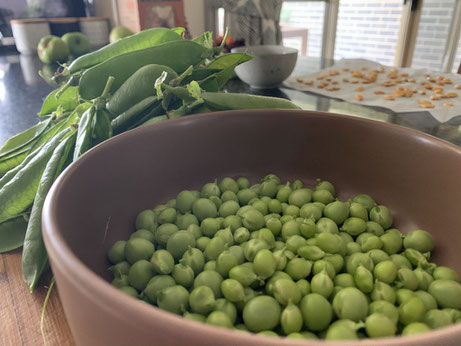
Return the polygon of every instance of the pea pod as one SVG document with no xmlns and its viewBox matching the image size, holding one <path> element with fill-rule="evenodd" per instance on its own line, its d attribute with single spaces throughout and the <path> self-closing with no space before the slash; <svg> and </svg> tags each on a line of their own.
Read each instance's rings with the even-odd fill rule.
<svg viewBox="0 0 461 346">
<path fill-rule="evenodd" d="M 16 174 L 0 191 L 0 223 L 6 220 L 19 215 L 32 205 L 44 169 L 54 150 L 68 131 L 62 131 L 41 148 L 39 152 L 21 169 Z"/>
<path fill-rule="evenodd" d="M 96 107 L 92 106 L 83 114 L 79 124 L 76 142 L 73 157 L 74 162 L 85 152 L 91 147 L 91 134 L 93 119 L 96 113 Z"/>
<path fill-rule="evenodd" d="M 92 129 L 91 133 L 91 147 L 92 147 L 112 137 L 112 130 L 111 123 L 109 119 L 109 113 L 104 109 L 97 109 L 91 125 Z"/>
<path fill-rule="evenodd" d="M 165 28 L 152 28 L 119 40 L 100 49 L 94 52 L 86 54 L 73 61 L 69 67 L 69 72 L 72 74 L 81 70 L 101 63 L 113 57 L 133 51 L 140 50 L 167 42 L 182 40 L 181 33 L 185 30 L 182 28 L 169 29 Z"/>
<path fill-rule="evenodd" d="M 170 42 L 144 49 L 123 54 L 110 59 L 85 71 L 80 78 L 79 89 L 80 96 L 84 99 L 91 100 L 101 95 L 108 77 L 113 76 L 115 80 L 110 90 L 112 94 L 133 74 L 140 68 L 149 64 L 156 64 L 168 66 L 178 73 L 182 73 L 191 65 L 196 65 L 202 62 L 205 58 L 209 57 L 213 54 L 213 50 L 204 47 L 192 41 L 181 40 L 181 41 Z"/>
<path fill-rule="evenodd" d="M 127 110 L 119 115 L 111 121 L 111 124 L 114 134 L 118 134 L 131 124 L 133 124 L 133 119 L 137 120 L 140 118 L 146 118 L 142 115 L 150 114 L 149 118 L 153 117 L 155 112 L 158 116 L 163 110 L 161 104 L 158 100 L 156 96 L 150 96 L 131 107 Z"/>
<path fill-rule="evenodd" d="M 23 245 L 24 238 L 27 226 L 28 213 L 24 213 L 19 215 L 18 216 L 0 223 L 0 253 L 10 251 L 20 247 Z"/>
<path fill-rule="evenodd" d="M 154 64 L 150 64 L 140 68 L 122 84 L 122 85 L 111 97 L 107 103 L 106 107 L 108 111 L 115 115 L 119 115 L 126 111 L 131 107 L 140 102 L 147 97 L 155 95 L 156 91 L 154 87 L 156 80 L 161 76 L 164 71 L 167 73 L 164 83 L 168 83 L 172 79 L 177 77 L 176 72 L 167 66 Z"/>
<path fill-rule="evenodd" d="M 70 111 L 74 109 L 78 106 L 78 86 L 68 86 L 64 91 L 60 92 L 60 88 L 53 90 L 46 98 L 38 115 L 41 117 L 51 113 L 55 111 L 60 107 L 65 111 Z"/>
<path fill-rule="evenodd" d="M 279 98 L 255 95 L 226 93 L 218 92 L 204 92 L 201 96 L 207 106 L 217 110 L 249 109 L 265 109 L 269 108 L 282 109 L 300 109 L 299 107 L 288 100 Z"/>
<path fill-rule="evenodd" d="M 54 149 L 50 158 L 40 179 L 40 183 L 35 197 L 24 241 L 22 257 L 22 264 L 23 278 L 32 293 L 41 275 L 46 269 L 48 265 L 48 258 L 42 236 L 41 225 L 41 219 L 42 209 L 45 198 L 55 179 L 60 172 L 59 169 L 65 153 L 69 153 L 70 149 L 75 143 L 76 135 L 75 131 L 71 132 L 65 131 L 64 133 L 67 137 Z"/>
</svg>

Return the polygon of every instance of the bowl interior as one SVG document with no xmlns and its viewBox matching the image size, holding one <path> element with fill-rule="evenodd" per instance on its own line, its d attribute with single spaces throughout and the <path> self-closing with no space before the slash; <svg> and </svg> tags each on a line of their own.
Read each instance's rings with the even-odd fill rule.
<svg viewBox="0 0 461 346">
<path fill-rule="evenodd" d="M 240 53 L 245 53 L 249 55 L 256 56 L 281 56 L 286 55 L 297 54 L 298 50 L 294 48 L 287 47 L 278 45 L 261 45 L 259 46 L 245 46 L 233 48 L 231 52 Z"/>
</svg>

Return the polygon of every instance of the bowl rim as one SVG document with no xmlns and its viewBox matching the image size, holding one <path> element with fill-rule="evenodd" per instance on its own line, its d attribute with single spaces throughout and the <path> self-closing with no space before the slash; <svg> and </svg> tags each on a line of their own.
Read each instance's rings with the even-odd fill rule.
<svg viewBox="0 0 461 346">
<path fill-rule="evenodd" d="M 167 126 L 183 126 L 190 122 L 199 121 L 203 118 L 214 117 L 230 117 L 238 111 L 223 111 L 198 114 L 157 123 L 131 130 L 116 136 L 92 148 L 78 160 L 67 167 L 54 183 L 45 200 L 42 215 L 43 234 L 47 251 L 55 258 L 60 260 L 53 261 L 53 265 L 66 272 L 66 276 L 71 276 L 75 282 L 84 282 L 84 285 L 79 285 L 77 289 L 84 292 L 93 305 L 107 311 L 113 311 L 112 305 L 105 303 L 117 301 L 117 310 L 124 313 L 120 317 L 129 322 L 132 317 L 149 319 L 165 325 L 180 323 L 183 331 L 188 332 L 200 333 L 209 337 L 226 338 L 234 340 L 237 345 L 257 339 L 260 344 L 271 346 L 307 345 L 318 346 L 338 345 L 343 346 L 362 345 L 379 346 L 416 345 L 423 341 L 437 343 L 441 337 L 461 340 L 461 324 L 456 324 L 421 334 L 406 336 L 395 336 L 387 338 L 336 341 L 296 339 L 277 338 L 245 333 L 237 333 L 233 330 L 211 326 L 204 323 L 186 319 L 181 316 L 164 311 L 157 307 L 136 300 L 114 287 L 84 264 L 70 248 L 59 231 L 53 200 L 59 192 L 61 186 L 66 183 L 69 174 L 85 164 L 85 158 L 96 154 L 115 141 L 124 141 L 142 132 L 147 132 Z M 298 114 L 319 116 L 333 118 L 343 118 L 361 123 L 368 123 L 374 126 L 385 126 L 401 132 L 412 134 L 424 140 L 434 141 L 461 155 L 461 148 L 449 142 L 425 133 L 398 125 L 371 119 L 348 115 L 333 113 L 303 110 L 285 110 L 261 109 L 259 110 L 245 110 L 247 116 L 256 115 L 269 112 L 282 112 L 289 116 Z M 105 292 L 96 299 L 92 292 Z"/>
<path fill-rule="evenodd" d="M 280 45 L 251 45 L 249 46 L 245 46 L 235 47 L 231 49 L 232 54 L 233 53 L 246 53 L 250 55 L 254 55 L 254 57 L 265 57 L 282 56 L 286 56 L 298 54 L 298 49 L 291 47 Z M 258 50 L 260 49 L 264 49 L 266 48 L 273 48 L 278 49 L 283 48 L 284 51 L 277 52 L 272 53 L 268 55 L 259 55 L 251 53 L 248 53 L 249 49 L 254 49 Z"/>
</svg>

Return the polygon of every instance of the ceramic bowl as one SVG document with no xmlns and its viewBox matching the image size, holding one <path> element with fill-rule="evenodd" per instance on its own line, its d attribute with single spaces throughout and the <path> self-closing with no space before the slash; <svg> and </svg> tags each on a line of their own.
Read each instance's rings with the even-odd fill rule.
<svg viewBox="0 0 461 346">
<path fill-rule="evenodd" d="M 433 256 L 435 263 L 448 265 L 461 273 L 461 217 L 458 209 L 461 204 L 461 148 L 425 134 L 402 127 L 356 117 L 317 112 L 276 110 L 241 110 L 189 116 L 139 128 L 119 135 L 90 150 L 61 174 L 47 197 L 43 212 L 44 238 L 66 316 L 78 345 L 169 345 L 208 346 L 225 345 L 250 346 L 323 346 L 370 345 L 374 346 L 419 345 L 459 345 L 461 341 L 461 324 L 455 325 L 416 336 L 387 338 L 374 340 L 331 342 L 272 338 L 224 329 L 188 320 L 132 298 L 111 286 L 106 254 L 115 241 L 128 238 L 134 230 L 134 221 L 138 212 L 174 198 L 182 189 L 196 189 L 208 182 L 228 176 L 235 177 L 246 176 L 255 183 L 268 173 L 276 173 L 283 181 L 301 178 L 307 186 L 314 187 L 316 177 L 334 182 L 339 199 L 345 200 L 359 193 L 368 193 L 380 204 L 388 205 L 394 215 L 394 227 L 404 232 L 417 228 L 424 229 L 433 234 L 436 246 Z"/>
<path fill-rule="evenodd" d="M 238 77 L 253 88 L 260 89 L 267 89 L 276 87 L 291 75 L 296 63 L 298 54 L 297 49 L 282 46 L 272 45 L 263 45 L 259 46 L 250 46 L 233 48 L 231 52 L 240 53 L 245 53 L 254 57 L 252 60 L 241 64 L 236 67 L 235 71 Z"/>
</svg>

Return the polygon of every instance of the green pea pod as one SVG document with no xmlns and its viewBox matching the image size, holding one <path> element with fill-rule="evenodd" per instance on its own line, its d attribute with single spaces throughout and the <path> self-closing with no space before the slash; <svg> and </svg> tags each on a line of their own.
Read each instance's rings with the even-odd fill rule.
<svg viewBox="0 0 461 346">
<path fill-rule="evenodd" d="M 41 117 L 45 115 L 49 114 L 55 111 L 60 107 L 65 111 L 70 111 L 74 109 L 78 106 L 79 102 L 78 97 L 78 86 L 71 86 L 66 88 L 63 92 L 57 95 L 58 92 L 60 92 L 60 88 L 53 90 L 46 98 L 38 115 Z"/>
<path fill-rule="evenodd" d="M 197 65 L 205 59 L 213 54 L 213 50 L 204 47 L 192 41 L 181 40 L 167 43 L 144 49 L 123 54 L 110 59 L 85 71 L 80 78 L 79 89 L 80 96 L 84 99 L 89 100 L 93 99 L 101 95 L 108 77 L 112 75 L 115 79 L 111 87 L 110 91 L 113 95 L 125 81 L 140 68 L 149 64 L 156 64 L 168 66 L 178 73 L 182 73 L 191 65 Z"/>
<path fill-rule="evenodd" d="M 73 157 L 73 161 L 75 161 L 84 153 L 91 147 L 92 131 L 92 127 L 93 119 L 96 113 L 96 106 L 91 106 L 82 116 L 79 123 L 77 137 Z"/>
<path fill-rule="evenodd" d="M 176 72 L 167 66 L 154 64 L 150 64 L 140 68 L 122 84 L 120 88 L 111 96 L 106 106 L 108 111 L 116 116 L 121 114 L 147 97 L 157 94 L 154 86 L 157 79 L 161 76 L 164 71 L 167 73 L 164 83 L 167 83 L 177 76 Z"/>
<path fill-rule="evenodd" d="M 156 96 L 149 96 L 137 104 L 133 106 L 123 113 L 121 114 L 111 121 L 112 129 L 115 135 L 123 131 L 123 130 L 135 121 L 140 118 L 142 114 L 151 113 L 152 109 L 156 109 L 161 108 L 160 102 Z"/>
<path fill-rule="evenodd" d="M 26 229 L 28 224 L 26 220 L 28 217 L 28 213 L 25 213 L 18 216 L 0 223 L 0 253 L 2 253 L 10 251 L 20 247 L 23 245 Z"/>
<path fill-rule="evenodd" d="M 46 130 L 51 123 L 54 118 L 50 117 L 49 118 L 36 124 L 36 125 L 14 136 L 7 140 L 4 145 L 0 149 L 0 159 L 15 151 L 22 148 L 36 139 Z"/>
<path fill-rule="evenodd" d="M 42 208 L 44 203 L 45 198 L 55 179 L 61 173 L 58 169 L 62 168 L 61 163 L 63 159 L 63 155 L 70 152 L 69 147 L 73 146 L 76 140 L 76 131 L 66 132 L 67 137 L 63 139 L 53 151 L 49 160 L 41 177 L 37 192 L 34 201 L 24 241 L 22 257 L 22 264 L 23 278 L 32 293 L 41 275 L 48 268 L 48 258 L 45 246 L 42 238 L 41 221 Z"/>
<path fill-rule="evenodd" d="M 32 205 L 41 177 L 48 161 L 61 140 L 69 131 L 63 131 L 53 137 L 49 142 L 44 145 L 36 155 L 23 167 L 15 175 L 0 191 L 0 222 L 1 222 L 19 215 Z"/>
<path fill-rule="evenodd" d="M 281 98 L 255 95 L 214 92 L 204 92 L 201 96 L 207 105 L 214 109 L 221 110 L 246 109 L 266 109 L 270 108 L 277 109 L 301 109 L 299 107 L 288 100 Z"/>
<path fill-rule="evenodd" d="M 69 67 L 69 72 L 72 74 L 103 62 L 109 59 L 126 53 L 143 49 L 161 44 L 167 42 L 183 40 L 180 34 L 185 30 L 182 28 L 169 29 L 165 28 L 152 28 L 121 39 L 111 44 L 107 45 L 96 51 L 82 56 L 73 61 Z"/>
<path fill-rule="evenodd" d="M 168 120 L 168 119 L 167 115 L 162 115 L 155 117 L 146 121 L 139 126 L 145 126 L 156 123 L 166 120 Z"/>
<path fill-rule="evenodd" d="M 111 123 L 109 119 L 109 114 L 105 109 L 101 109 L 96 111 L 94 118 L 93 116 L 92 130 L 91 147 L 92 147 L 112 137 L 112 130 Z"/>
</svg>

